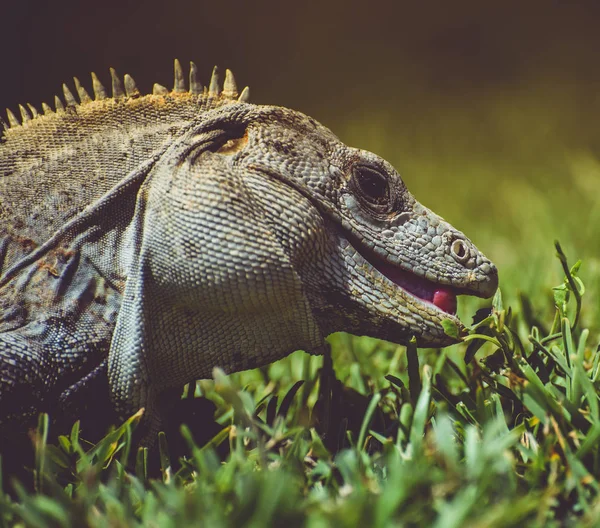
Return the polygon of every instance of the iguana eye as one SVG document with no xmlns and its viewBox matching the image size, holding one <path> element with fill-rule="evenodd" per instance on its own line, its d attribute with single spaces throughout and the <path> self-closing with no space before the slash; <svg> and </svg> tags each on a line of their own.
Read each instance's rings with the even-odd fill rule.
<svg viewBox="0 0 600 528">
<path fill-rule="evenodd" d="M 352 180 L 353 186 L 356 189 L 358 196 L 371 205 L 380 206 L 386 205 L 389 201 L 390 197 L 390 189 L 388 179 L 378 170 L 372 167 L 362 165 L 358 165 L 353 168 Z"/>
</svg>

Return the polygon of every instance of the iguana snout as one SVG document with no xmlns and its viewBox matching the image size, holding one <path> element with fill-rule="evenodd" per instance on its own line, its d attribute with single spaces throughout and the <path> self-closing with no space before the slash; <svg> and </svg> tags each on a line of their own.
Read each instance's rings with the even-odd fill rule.
<svg viewBox="0 0 600 528">
<path fill-rule="evenodd" d="M 389 249 L 378 245 L 369 248 L 364 245 L 354 236 L 350 235 L 354 246 L 371 265 L 392 282 L 418 299 L 428 302 L 445 312 L 452 315 L 456 313 L 458 295 L 471 295 L 487 298 L 493 295 L 498 285 L 498 276 L 496 267 L 465 236 L 435 214 L 415 202 L 414 207 L 418 212 L 400 225 L 392 219 L 390 223 L 397 229 L 386 230 L 385 243 L 389 244 Z M 398 255 L 411 255 L 410 259 L 398 258 Z"/>
<path fill-rule="evenodd" d="M 338 166 L 337 170 L 343 174 L 338 203 L 338 218 L 343 236 L 347 238 L 350 244 L 374 269 L 372 276 L 382 275 L 388 281 L 386 286 L 381 286 L 381 282 L 374 282 L 373 287 L 381 287 L 391 299 L 400 298 L 415 310 L 412 314 L 400 314 L 399 318 L 408 320 L 406 331 L 420 337 L 423 344 L 433 345 L 446 343 L 448 337 L 439 335 L 439 327 L 444 317 L 453 319 L 457 309 L 457 296 L 463 294 L 489 298 L 498 287 L 497 269 L 464 234 L 414 199 L 394 167 L 371 152 L 351 150 L 345 157 L 353 160 L 350 166 Z M 437 327 L 435 331 L 431 328 L 431 321 Z"/>
</svg>

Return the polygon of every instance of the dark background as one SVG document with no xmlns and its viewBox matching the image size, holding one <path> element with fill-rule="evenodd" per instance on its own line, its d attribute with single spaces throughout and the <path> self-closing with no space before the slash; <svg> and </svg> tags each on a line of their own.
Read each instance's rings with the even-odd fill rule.
<svg viewBox="0 0 600 528">
<path fill-rule="evenodd" d="M 505 89 L 507 98 L 530 86 L 547 87 L 541 95 L 550 103 L 564 107 L 564 98 L 578 94 L 596 98 L 600 75 L 600 2 L 507 1 L 503 2 L 460 1 L 388 2 L 246 2 L 129 0 L 93 2 L 22 0 L 2 0 L 0 11 L 2 49 L 0 67 L 2 78 L 0 98 L 6 107 L 26 101 L 35 103 L 54 94 L 63 82 L 75 75 L 86 79 L 91 70 L 106 75 L 109 66 L 133 74 L 146 90 L 156 81 L 170 82 L 173 57 L 195 61 L 207 76 L 214 63 L 234 70 L 241 81 L 253 85 L 256 102 L 282 103 L 325 114 L 347 113 L 373 100 L 390 111 L 404 105 L 410 107 L 433 94 L 447 98 L 447 103 L 459 105 Z M 574 109 L 584 107 L 589 101 L 570 101 Z"/>
<path fill-rule="evenodd" d="M 572 88 L 572 84 L 594 83 L 597 89 L 600 45 L 600 2 L 509 1 L 505 2 L 458 1 L 390 2 L 250 2 L 156 1 L 107 0 L 102 2 L 3 0 L 0 15 L 2 30 L 2 98 L 8 105 L 48 97 L 71 75 L 86 76 L 90 70 L 105 72 L 109 66 L 135 74 L 140 83 L 150 86 L 156 78 L 170 79 L 171 59 L 193 60 L 207 73 L 214 63 L 227 66 L 252 83 L 261 100 L 329 108 L 341 99 L 375 97 L 384 105 L 396 106 L 402 97 L 423 89 L 461 98 L 502 87 L 512 89 L 541 80 Z"/>
<path fill-rule="evenodd" d="M 535 276 L 535 258 L 530 255 L 533 243 L 545 259 L 553 254 L 552 240 L 559 237 L 576 256 L 597 262 L 600 215 L 600 139 L 597 124 L 600 113 L 600 2 L 512 1 L 280 2 L 156 1 L 47 2 L 0 0 L 0 105 L 17 112 L 19 103 L 51 102 L 64 82 L 77 75 L 91 91 L 90 70 L 109 85 L 108 67 L 133 75 L 142 91 L 149 91 L 154 81 L 172 87 L 172 59 L 195 60 L 206 83 L 214 64 L 234 70 L 239 84 L 250 85 L 252 102 L 284 105 L 305 112 L 324 123 L 349 144 L 373 150 L 389 159 L 399 169 L 416 197 L 467 232 L 521 286 Z"/>
</svg>

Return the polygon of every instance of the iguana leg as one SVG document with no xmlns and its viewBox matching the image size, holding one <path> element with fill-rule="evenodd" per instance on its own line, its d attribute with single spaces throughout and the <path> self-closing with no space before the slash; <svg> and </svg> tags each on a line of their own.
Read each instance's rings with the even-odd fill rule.
<svg viewBox="0 0 600 528">
<path fill-rule="evenodd" d="M 48 412 L 53 422 L 59 422 L 69 428 L 74 421 L 85 416 L 88 408 L 101 409 L 103 401 L 108 410 L 102 414 L 110 415 L 110 404 L 108 395 L 107 366 L 106 358 L 108 346 L 107 340 L 95 335 L 82 335 L 82 341 L 75 340 L 67 327 L 55 321 L 48 320 L 33 322 L 11 331 L 0 333 L 0 407 L 2 414 L 0 425 L 0 436 L 9 436 L 16 427 L 22 430 L 35 425 L 40 412 Z M 102 434 L 110 422 L 110 417 L 105 421 L 101 432 L 99 416 L 94 413 L 94 420 L 90 422 L 98 425 L 98 429 Z M 66 343 L 70 343 L 72 347 L 68 348 Z M 65 355 L 64 350 L 71 350 Z"/>
<path fill-rule="evenodd" d="M 0 407 L 2 411 L 2 420 L 0 424 L 0 436 L 6 436 L 13 425 L 17 423 L 24 424 L 33 424 L 35 418 L 39 412 L 47 411 L 48 396 L 51 391 L 49 380 L 53 378 L 51 374 L 53 369 L 51 364 L 42 347 L 36 346 L 15 332 L 8 332 L 0 335 Z"/>
</svg>

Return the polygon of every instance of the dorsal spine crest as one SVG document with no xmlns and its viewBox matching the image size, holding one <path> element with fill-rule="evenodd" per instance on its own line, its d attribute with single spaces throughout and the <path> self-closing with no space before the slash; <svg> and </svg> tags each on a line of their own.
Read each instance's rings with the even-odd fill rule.
<svg viewBox="0 0 600 528">
<path fill-rule="evenodd" d="M 102 100 L 125 101 L 142 96 L 133 78 L 127 73 L 122 80 L 113 68 L 110 67 L 112 95 L 109 97 L 105 88 L 95 73 L 91 73 L 94 98 L 91 97 L 78 78 L 74 77 L 75 92 L 79 98 L 79 102 L 67 84 L 63 84 L 62 88 L 64 99 L 64 104 L 59 96 L 55 96 L 55 107 L 54 111 L 47 103 L 42 103 L 43 114 L 38 113 L 36 109 L 30 104 L 26 106 L 19 105 L 20 119 L 11 110 L 6 108 L 7 122 L 0 118 L 0 124 L 7 131 L 16 127 L 20 127 L 41 117 L 54 115 L 65 112 L 65 107 L 75 109 L 82 105 Z M 230 70 L 226 70 L 224 83 L 221 87 L 218 68 L 214 67 L 208 88 L 198 80 L 196 63 L 190 62 L 189 83 L 189 89 L 186 85 L 186 81 L 180 61 L 174 60 L 174 82 L 172 91 L 158 83 L 154 84 L 151 95 L 158 96 L 164 96 L 187 93 L 204 97 L 218 98 L 225 102 L 248 102 L 249 96 L 249 90 L 246 86 L 239 95 L 234 75 Z"/>
</svg>

